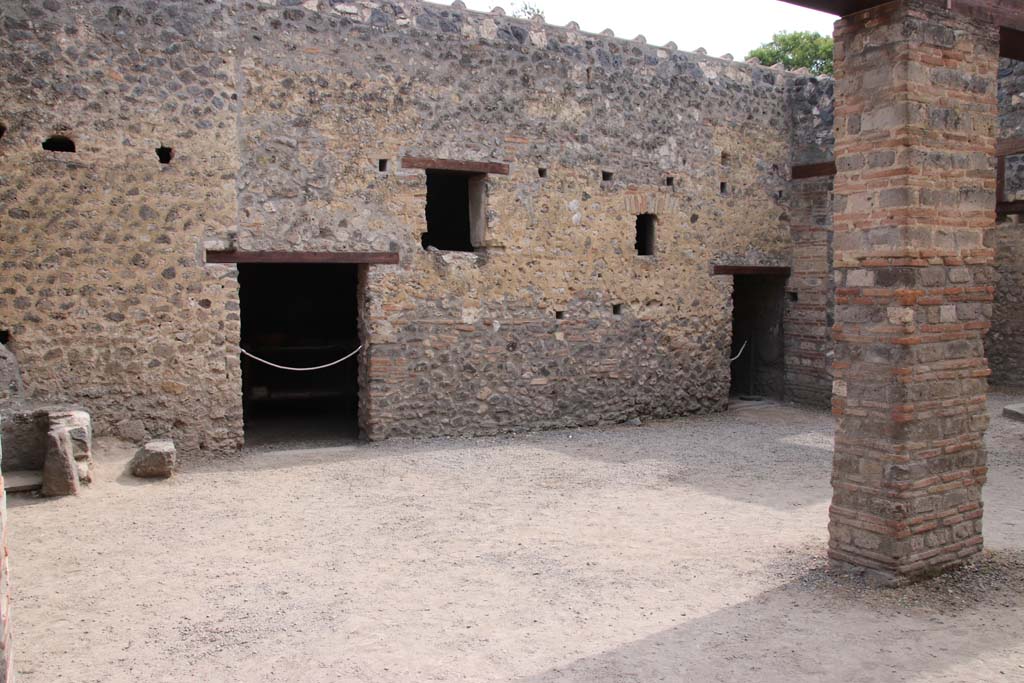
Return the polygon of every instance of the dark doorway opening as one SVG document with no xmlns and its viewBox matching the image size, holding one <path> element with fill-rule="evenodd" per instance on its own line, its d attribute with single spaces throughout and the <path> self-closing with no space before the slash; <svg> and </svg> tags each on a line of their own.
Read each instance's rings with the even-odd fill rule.
<svg viewBox="0 0 1024 683">
<path fill-rule="evenodd" d="M 360 344 L 358 321 L 358 266 L 346 264 L 260 264 L 238 264 L 241 314 L 241 347 L 250 353 L 281 366 L 308 368 L 330 363 L 355 350 Z M 297 372 L 274 368 L 242 355 L 243 404 L 246 447 L 312 447 L 334 445 L 358 439 L 358 355 L 330 368 L 307 372 Z"/>
<path fill-rule="evenodd" d="M 730 394 L 741 398 L 754 399 L 766 397 L 782 400 L 784 381 L 784 355 L 783 320 L 785 305 L 785 277 L 777 275 L 734 275 L 732 337 L 732 353 Z"/>
</svg>

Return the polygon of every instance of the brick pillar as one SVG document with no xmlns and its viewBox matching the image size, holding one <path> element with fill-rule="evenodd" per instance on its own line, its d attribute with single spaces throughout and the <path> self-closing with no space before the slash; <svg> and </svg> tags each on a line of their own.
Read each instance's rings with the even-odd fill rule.
<svg viewBox="0 0 1024 683">
<path fill-rule="evenodd" d="M 829 554 L 835 564 L 871 569 L 886 581 L 898 581 L 942 570 L 982 550 L 982 487 L 987 472 L 983 437 L 987 425 L 986 398 L 988 369 L 983 347 L 993 299 L 991 251 L 983 246 L 984 232 L 994 224 L 996 102 L 998 30 L 944 10 L 945 0 L 900 0 L 845 18 L 836 24 L 836 159 L 834 242 L 836 294 L 834 413 L 838 416 L 833 472 Z"/>
<path fill-rule="evenodd" d="M 7 547 L 7 521 L 6 496 L 2 472 L 0 472 L 0 683 L 9 683 L 14 680 L 13 671 L 10 614 L 10 594 L 9 569 Z M 2 462 L 2 444 L 0 444 L 0 462 Z"/>
</svg>

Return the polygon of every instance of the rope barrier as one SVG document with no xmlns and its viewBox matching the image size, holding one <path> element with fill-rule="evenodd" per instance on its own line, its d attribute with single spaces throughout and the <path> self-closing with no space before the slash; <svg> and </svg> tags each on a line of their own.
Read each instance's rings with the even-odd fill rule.
<svg viewBox="0 0 1024 683">
<path fill-rule="evenodd" d="M 730 363 L 731 363 L 737 360 L 742 354 L 746 347 L 749 340 L 745 340 L 739 351 L 735 356 L 730 359 Z"/>
<path fill-rule="evenodd" d="M 295 372 L 307 372 L 321 370 L 329 368 L 339 364 L 359 353 L 362 349 L 364 345 L 361 345 L 350 353 L 339 359 L 323 365 L 305 368 L 299 368 L 280 365 L 271 362 L 257 356 L 239 347 L 240 352 L 244 355 L 266 365 L 277 369 Z"/>
</svg>

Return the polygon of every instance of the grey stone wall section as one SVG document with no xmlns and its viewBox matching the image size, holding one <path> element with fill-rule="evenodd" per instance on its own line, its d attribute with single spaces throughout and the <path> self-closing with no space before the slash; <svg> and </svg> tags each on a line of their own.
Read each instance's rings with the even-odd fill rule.
<svg viewBox="0 0 1024 683">
<path fill-rule="evenodd" d="M 997 385 L 1010 386 L 1024 386 L 1024 223 L 1019 216 L 1005 216 L 986 235 L 984 243 L 995 251 L 994 265 L 998 277 L 993 308 L 992 327 L 986 338 L 986 352 L 992 372 L 992 382 Z M 1024 62 L 1004 59 L 1000 62 L 999 87 L 1000 138 L 1024 138 Z M 1005 201 L 1024 201 L 1024 154 L 1006 158 Z"/>
<path fill-rule="evenodd" d="M 1000 61 L 999 80 L 1000 128 L 1002 138 L 1024 138 L 1024 61 L 1004 59 Z M 1024 201 L 1024 155 L 1015 155 L 1007 158 L 1005 189 L 1007 201 Z"/>
<path fill-rule="evenodd" d="M 788 97 L 791 121 L 792 155 L 792 165 L 814 164 L 833 160 L 833 149 L 835 140 L 834 121 L 834 80 L 829 77 L 814 77 L 805 75 L 791 79 L 788 89 Z"/>
</svg>

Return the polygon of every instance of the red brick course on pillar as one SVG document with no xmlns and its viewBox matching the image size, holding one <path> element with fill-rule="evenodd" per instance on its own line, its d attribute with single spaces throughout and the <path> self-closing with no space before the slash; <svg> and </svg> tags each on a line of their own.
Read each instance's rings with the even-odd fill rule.
<svg viewBox="0 0 1024 683">
<path fill-rule="evenodd" d="M 9 570 L 7 546 L 7 519 L 6 496 L 3 477 L 0 472 L 0 683 L 7 683 L 14 680 L 13 673 L 10 613 L 10 593 Z M 2 462 L 2 444 L 0 444 L 0 462 Z"/>
<path fill-rule="evenodd" d="M 838 417 L 830 514 L 830 556 L 836 563 L 874 570 L 890 581 L 936 572 L 982 550 L 982 488 L 987 472 L 983 438 L 987 425 L 986 398 L 988 369 L 983 348 L 993 297 L 991 250 L 984 248 L 984 232 L 994 224 L 998 29 L 946 11 L 943 0 L 901 0 L 845 18 L 836 24 L 836 158 L 834 244 L 836 295 L 834 412 Z"/>
</svg>

